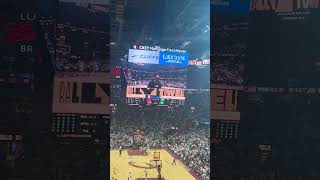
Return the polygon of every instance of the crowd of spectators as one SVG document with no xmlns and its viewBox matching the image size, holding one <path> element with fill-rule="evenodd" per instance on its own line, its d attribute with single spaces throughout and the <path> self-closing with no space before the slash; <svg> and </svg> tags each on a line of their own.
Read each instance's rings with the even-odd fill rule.
<svg viewBox="0 0 320 180">
<path fill-rule="evenodd" d="M 162 86 L 166 87 L 181 88 L 186 89 L 186 85 L 187 77 L 186 79 L 187 73 L 187 71 L 183 69 L 162 70 L 154 71 L 138 70 L 134 69 L 127 69 L 125 70 L 125 74 L 126 80 L 128 85 L 147 85 L 153 78 L 156 73 L 160 76 L 160 81 L 162 85 Z"/>
<path fill-rule="evenodd" d="M 212 47 L 220 47 L 213 50 L 212 49 L 214 62 L 211 65 L 211 83 L 221 84 L 232 85 L 240 86 L 244 84 L 244 76 L 243 78 L 244 70 L 244 63 L 246 59 L 247 55 L 247 43 L 248 23 L 245 17 L 234 17 L 230 16 L 229 18 L 218 19 L 214 22 L 216 28 L 212 31 L 216 35 Z"/>
<path fill-rule="evenodd" d="M 100 49 L 102 46 L 103 48 L 106 41 L 105 33 L 93 31 L 88 29 L 87 30 L 74 27 L 69 27 L 65 25 L 60 24 L 57 29 L 58 29 L 56 40 L 56 44 L 55 65 L 57 71 L 60 72 L 107 72 L 107 55 L 105 50 Z"/>
<path fill-rule="evenodd" d="M 105 72 L 109 71 L 107 64 L 107 51 L 105 47 L 106 42 L 108 42 L 107 38 L 108 28 L 104 25 L 108 19 L 107 16 L 107 6 L 99 4 L 77 3 L 61 2 L 59 10 L 59 19 L 55 19 L 51 17 L 42 17 L 40 21 L 42 28 L 44 31 L 44 38 L 47 42 L 48 48 L 55 66 L 56 71 L 61 72 L 83 72 L 88 73 L 101 72 Z M 74 12 L 71 15 L 70 12 Z"/>
<path fill-rule="evenodd" d="M 106 72 L 107 70 L 107 66 L 106 62 L 98 61 L 100 60 L 94 61 L 90 61 L 86 62 L 78 60 L 69 60 L 62 58 L 63 59 L 59 59 L 59 61 L 56 61 L 56 70 L 59 72 L 81 72 L 85 73 L 85 72 L 89 73 L 102 72 Z"/>
<path fill-rule="evenodd" d="M 211 82 L 219 84 L 236 85 L 243 85 L 244 81 L 243 75 L 244 69 L 244 65 L 240 63 L 234 62 L 236 63 L 213 63 L 211 69 Z"/>
<path fill-rule="evenodd" d="M 191 112 L 186 112 L 186 109 L 175 109 L 156 107 L 151 108 L 141 107 L 129 107 L 126 110 L 126 112 L 116 113 L 111 121 L 111 141 L 110 143 L 111 149 L 119 149 L 120 147 L 129 148 L 147 147 L 152 149 L 157 148 L 168 148 L 192 171 L 196 173 L 201 179 L 205 180 L 209 179 L 209 152 L 210 154 L 209 147 L 209 126 L 197 123 L 194 119 Z M 141 133 L 141 138 L 138 142 L 134 140 L 134 133 L 138 128 Z"/>
<path fill-rule="evenodd" d="M 209 140 L 209 129 L 196 129 L 185 134 L 176 134 L 175 136 L 171 136 L 168 140 L 168 146 L 183 162 L 187 162 L 188 167 L 194 172 L 195 172 L 204 180 L 209 179 L 209 175 L 210 167 L 209 168 L 210 161 L 209 157 L 210 153 Z"/>
</svg>

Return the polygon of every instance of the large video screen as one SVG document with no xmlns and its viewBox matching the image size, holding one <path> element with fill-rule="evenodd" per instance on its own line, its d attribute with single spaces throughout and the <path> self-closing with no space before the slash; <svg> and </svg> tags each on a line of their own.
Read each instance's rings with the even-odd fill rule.
<svg viewBox="0 0 320 180">
<path fill-rule="evenodd" d="M 127 66 L 123 68 L 126 81 L 126 93 L 127 103 L 130 105 L 165 106 L 183 105 L 185 100 L 185 95 L 187 80 L 188 61 L 189 57 L 187 53 L 168 52 L 164 52 L 144 50 L 129 49 L 128 60 Z"/>
</svg>

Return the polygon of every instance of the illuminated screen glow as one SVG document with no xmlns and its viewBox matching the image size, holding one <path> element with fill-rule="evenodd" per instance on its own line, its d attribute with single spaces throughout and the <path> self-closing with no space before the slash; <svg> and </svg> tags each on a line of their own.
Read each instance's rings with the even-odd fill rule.
<svg viewBox="0 0 320 180">
<path fill-rule="evenodd" d="M 129 104 L 136 105 L 162 105 L 164 106 L 182 103 L 185 99 L 185 95 L 187 79 L 188 55 L 184 53 L 163 52 L 131 49 L 129 51 L 129 57 L 127 67 L 123 68 L 125 77 L 127 83 L 126 92 L 126 96 Z"/>
</svg>

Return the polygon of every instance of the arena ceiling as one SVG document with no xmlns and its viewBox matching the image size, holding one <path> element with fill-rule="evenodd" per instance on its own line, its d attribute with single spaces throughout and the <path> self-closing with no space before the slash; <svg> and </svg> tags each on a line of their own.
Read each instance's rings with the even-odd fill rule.
<svg viewBox="0 0 320 180">
<path fill-rule="evenodd" d="M 150 45 L 150 46 L 157 45 L 164 47 L 182 49 L 186 49 L 191 55 L 191 57 L 204 58 L 209 58 L 210 36 L 210 2 L 206 0 L 174 0 L 176 1 L 168 0 L 152 0 L 152 2 L 143 0 L 132 0 L 124 2 L 125 9 L 124 18 L 124 24 L 122 32 L 122 43 L 126 44 L 130 46 L 136 43 Z"/>
</svg>

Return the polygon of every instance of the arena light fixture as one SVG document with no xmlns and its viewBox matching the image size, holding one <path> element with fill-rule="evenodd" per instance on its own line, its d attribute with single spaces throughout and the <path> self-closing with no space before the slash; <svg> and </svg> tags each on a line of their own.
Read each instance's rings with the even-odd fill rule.
<svg viewBox="0 0 320 180">
<path fill-rule="evenodd" d="M 192 41 L 186 41 L 183 43 L 183 47 L 184 47 L 188 46 L 191 42 Z"/>
</svg>

